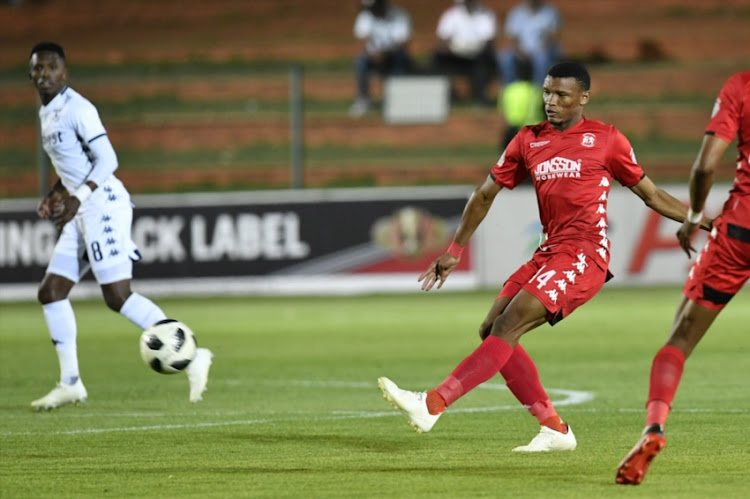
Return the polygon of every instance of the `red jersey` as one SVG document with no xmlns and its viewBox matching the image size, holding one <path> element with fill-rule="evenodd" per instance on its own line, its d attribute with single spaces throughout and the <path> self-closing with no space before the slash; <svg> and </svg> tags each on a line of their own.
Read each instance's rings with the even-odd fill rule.
<svg viewBox="0 0 750 499">
<path fill-rule="evenodd" d="M 569 129 L 561 132 L 555 129 L 546 121 L 538 125 L 525 127 L 516 135 L 491 171 L 491 178 L 502 187 L 512 189 L 530 175 L 535 188 L 540 218 L 546 237 L 544 245 L 550 247 L 565 242 L 576 242 L 602 258 L 598 263 L 604 269 L 608 268 L 610 243 L 607 234 L 607 204 L 612 178 L 627 188 L 636 185 L 645 175 L 635 158 L 632 147 L 626 137 L 613 126 L 585 118 Z"/>
<path fill-rule="evenodd" d="M 714 105 L 711 118 L 706 128 L 706 133 L 714 135 L 731 143 L 736 137 L 738 141 L 737 165 L 733 187 L 730 191 L 730 195 L 722 210 L 725 219 L 730 223 L 734 223 L 743 227 L 750 228 L 750 78 L 750 71 L 734 74 L 723 86 Z"/>
</svg>

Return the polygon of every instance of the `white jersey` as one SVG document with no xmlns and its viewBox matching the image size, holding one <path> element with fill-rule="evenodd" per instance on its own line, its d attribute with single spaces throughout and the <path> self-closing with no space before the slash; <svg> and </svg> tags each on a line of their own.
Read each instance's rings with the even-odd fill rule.
<svg viewBox="0 0 750 499">
<path fill-rule="evenodd" d="M 397 49 L 410 39 L 412 31 L 410 16 L 406 10 L 396 5 L 390 4 L 384 18 L 375 17 L 369 9 L 362 10 L 356 17 L 353 31 L 356 38 L 366 40 L 366 52 L 370 55 Z"/>
<path fill-rule="evenodd" d="M 437 37 L 447 42 L 452 52 L 462 57 L 474 57 L 481 52 L 487 43 L 495 38 L 497 33 L 496 17 L 493 11 L 481 5 L 477 5 L 474 11 L 470 12 L 464 4 L 449 7 L 440 17 L 437 28 Z"/>
<path fill-rule="evenodd" d="M 64 186 L 71 193 L 86 180 L 94 166 L 94 159 L 89 146 L 93 141 L 105 139 L 108 143 L 107 134 L 96 108 L 93 104 L 71 88 L 67 86 L 46 105 L 40 108 L 39 113 L 43 146 Z M 106 179 L 99 179 L 98 184 L 102 184 Z"/>
</svg>

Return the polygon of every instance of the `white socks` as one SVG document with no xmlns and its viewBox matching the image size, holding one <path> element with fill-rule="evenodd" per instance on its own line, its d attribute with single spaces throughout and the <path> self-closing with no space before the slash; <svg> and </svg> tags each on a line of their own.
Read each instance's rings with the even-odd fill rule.
<svg viewBox="0 0 750 499">
<path fill-rule="evenodd" d="M 41 305 L 50 335 L 58 355 L 60 368 L 60 381 L 71 386 L 80 378 L 76 345 L 77 329 L 75 317 L 69 298 Z M 161 320 L 166 319 L 166 316 L 160 308 L 147 298 L 137 293 L 131 293 L 119 312 L 143 330 Z"/>
<path fill-rule="evenodd" d="M 79 379 L 79 371 L 76 340 L 77 330 L 75 318 L 71 304 L 68 299 L 62 300 L 42 305 L 43 311 L 50 335 L 58 355 L 60 367 L 60 381 L 71 386 Z"/>
<path fill-rule="evenodd" d="M 159 321 L 167 318 L 163 311 L 149 299 L 137 293 L 133 292 L 124 303 L 119 312 L 120 313 L 143 330 L 148 328 Z"/>
</svg>

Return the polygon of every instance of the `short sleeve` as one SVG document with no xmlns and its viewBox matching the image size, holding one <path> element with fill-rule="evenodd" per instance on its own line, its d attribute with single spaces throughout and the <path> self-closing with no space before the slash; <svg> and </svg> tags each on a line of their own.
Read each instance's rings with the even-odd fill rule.
<svg viewBox="0 0 750 499">
<path fill-rule="evenodd" d="M 76 133 L 81 139 L 87 143 L 103 135 L 106 135 L 106 131 L 102 123 L 95 106 L 86 100 L 76 111 L 74 118 L 74 126 Z"/>
<path fill-rule="evenodd" d="M 496 184 L 504 188 L 512 189 L 528 177 L 529 173 L 526 167 L 521 148 L 522 141 L 519 138 L 521 132 L 512 139 L 496 164 L 492 169 L 490 174 Z"/>
<path fill-rule="evenodd" d="M 437 37 L 444 40 L 450 39 L 453 35 L 455 31 L 455 17 L 454 9 L 452 8 L 445 11 L 441 16 L 438 23 L 436 30 Z"/>
<path fill-rule="evenodd" d="M 619 130 L 613 128 L 613 132 L 610 140 L 607 167 L 613 178 L 625 187 L 631 187 L 639 183 L 645 175 L 644 171 L 637 162 L 633 149 L 629 141 Z"/>
<path fill-rule="evenodd" d="M 735 75 L 727 81 L 720 91 L 713 108 L 711 118 L 706 128 L 706 133 L 711 133 L 728 142 L 732 142 L 736 136 L 739 128 L 742 98 L 743 82 L 739 75 Z"/>
<path fill-rule="evenodd" d="M 519 22 L 519 11 L 517 7 L 513 7 L 508 13 L 504 27 L 505 34 L 509 37 L 518 37 L 520 29 Z"/>
</svg>

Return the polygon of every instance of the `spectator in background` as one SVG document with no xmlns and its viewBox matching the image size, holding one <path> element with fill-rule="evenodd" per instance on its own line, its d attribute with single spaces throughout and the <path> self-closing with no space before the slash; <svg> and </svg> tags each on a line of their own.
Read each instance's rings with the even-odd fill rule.
<svg viewBox="0 0 750 499">
<path fill-rule="evenodd" d="M 506 125 L 500 141 L 500 152 L 503 152 L 521 128 L 541 122 L 545 119 L 543 102 L 542 89 L 532 82 L 532 68 L 530 62 L 524 59 L 517 60 L 519 79 L 507 85 L 499 95 L 497 104 L 499 112 L 504 119 Z"/>
<path fill-rule="evenodd" d="M 507 16 L 504 28 L 504 43 L 498 55 L 498 63 L 503 81 L 507 85 L 517 80 L 516 64 L 519 59 L 529 60 L 532 66 L 532 82 L 541 87 L 548 70 L 551 66 L 562 58 L 560 39 L 562 24 L 562 19 L 557 7 L 543 0 L 525 0 L 512 8 Z"/>
<path fill-rule="evenodd" d="M 353 30 L 356 38 L 364 42 L 364 47 L 354 61 L 357 90 L 357 98 L 350 108 L 349 113 L 352 118 L 358 118 L 368 111 L 370 104 L 369 84 L 371 71 L 376 71 L 382 76 L 406 74 L 411 69 L 411 61 L 406 45 L 412 34 L 411 18 L 406 10 L 385 0 L 361 0 L 362 8 L 356 18 Z"/>
<path fill-rule="evenodd" d="M 482 105 L 489 106 L 494 104 L 488 95 L 488 87 L 496 71 L 495 51 L 494 44 L 497 32 L 496 16 L 493 11 L 481 5 L 475 0 L 455 0 L 455 5 L 447 9 L 440 17 L 437 28 L 438 45 L 432 57 L 431 66 L 433 72 L 440 74 L 467 76 L 470 81 L 474 100 Z"/>
</svg>

